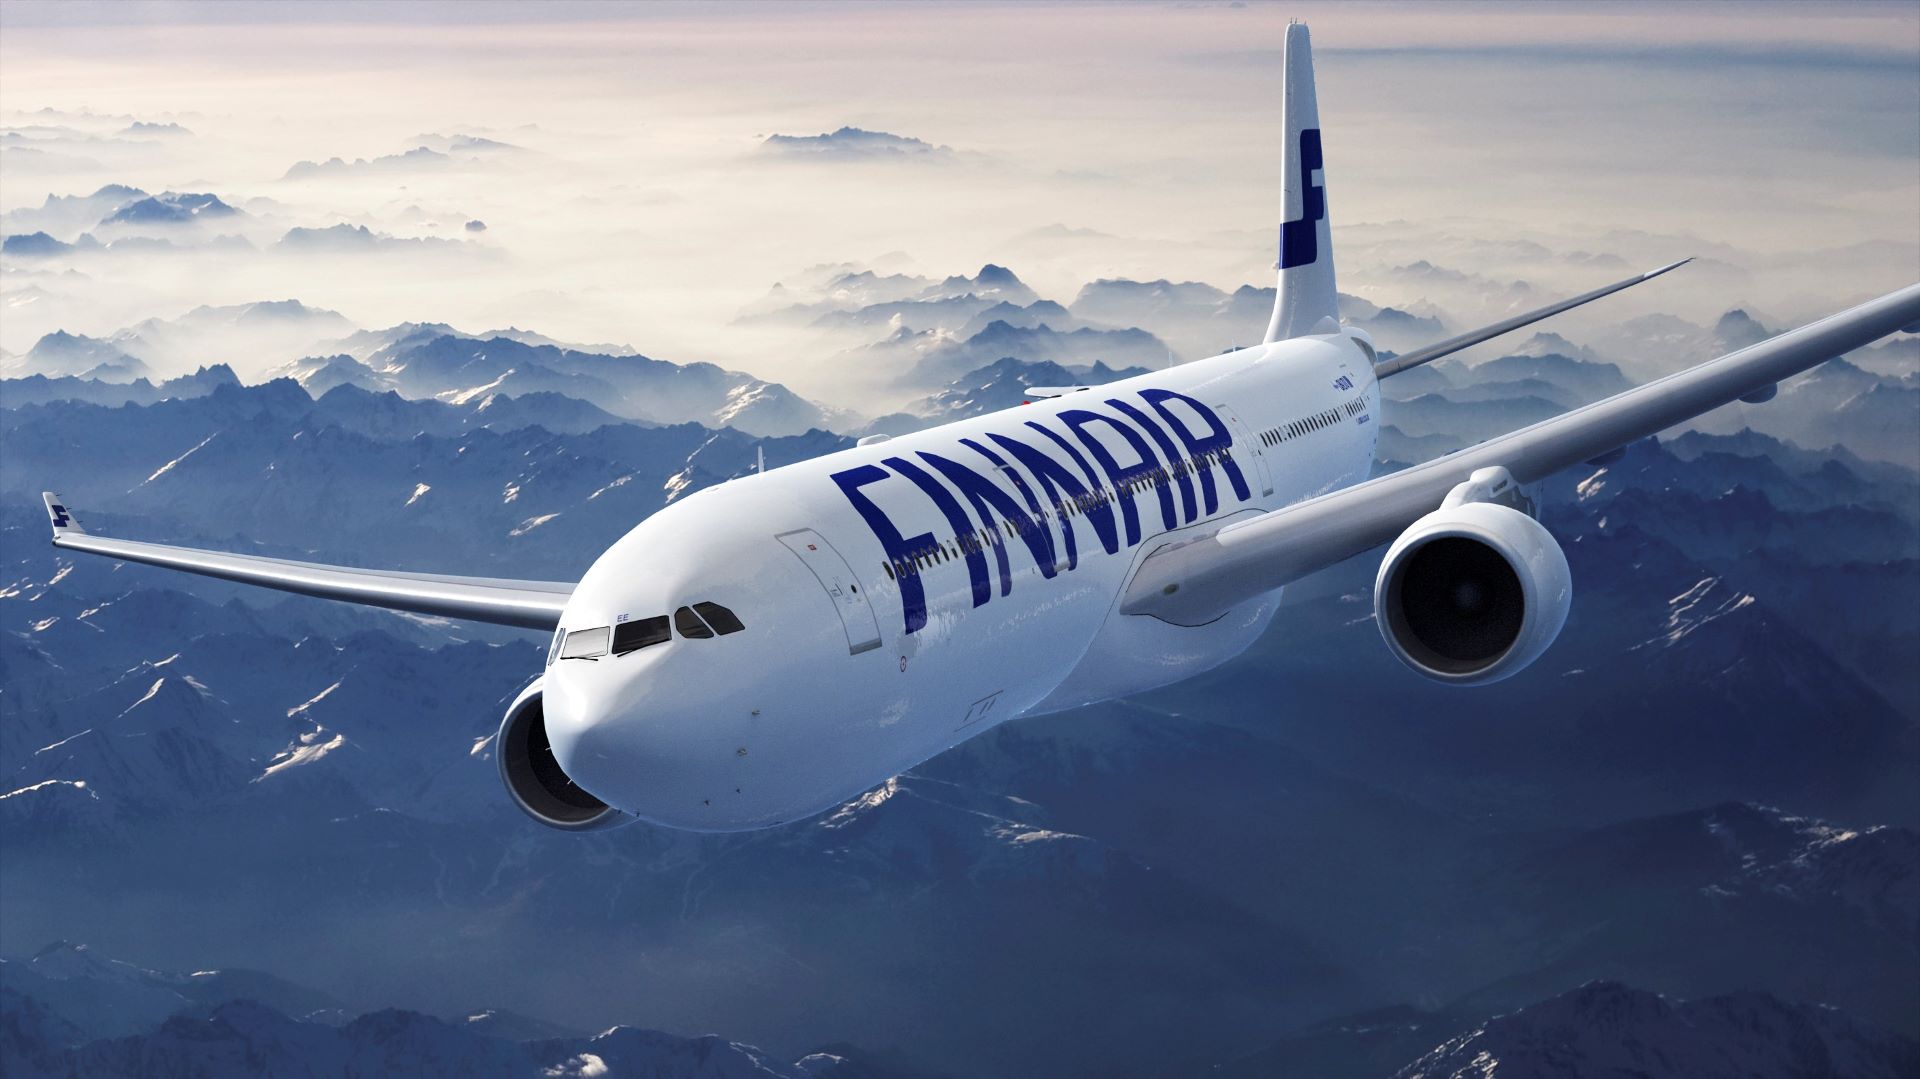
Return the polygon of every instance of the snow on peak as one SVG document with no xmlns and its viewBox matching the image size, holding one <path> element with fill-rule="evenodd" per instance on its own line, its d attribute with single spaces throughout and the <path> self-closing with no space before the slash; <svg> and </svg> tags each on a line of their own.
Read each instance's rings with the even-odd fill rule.
<svg viewBox="0 0 1920 1079">
<path fill-rule="evenodd" d="M 166 681 L 164 677 L 154 681 L 143 695 L 120 713 L 116 718 L 123 717 L 154 698 L 159 692 Z"/>
<path fill-rule="evenodd" d="M 162 465 L 137 486 L 142 487 L 152 483 L 160 477 L 170 471 L 218 437 L 219 432 L 215 432 L 190 449 Z"/>
<path fill-rule="evenodd" d="M 336 681 L 305 702 L 293 708 L 287 710 L 286 715 L 289 719 L 296 718 L 305 714 L 314 705 L 320 702 L 340 687 L 342 681 Z"/>
<path fill-rule="evenodd" d="M 1634 647 L 1657 645 L 1672 646 L 1712 622 L 1752 605 L 1756 602 L 1752 594 L 1719 591 L 1717 602 L 1713 601 L 1721 583 L 1720 578 L 1710 577 L 1700 581 L 1670 600 L 1664 634 Z"/>
<path fill-rule="evenodd" d="M 556 1065 L 543 1069 L 542 1075 L 549 1077 L 578 1077 L 578 1079 L 595 1079 L 609 1074 L 610 1070 L 602 1058 L 594 1053 L 582 1052 Z"/>
<path fill-rule="evenodd" d="M 257 783 L 280 772 L 316 762 L 347 743 L 344 735 L 337 733 L 323 742 L 321 738 L 326 732 L 325 728 L 316 726 L 313 730 L 301 734 L 292 745 L 274 756 L 269 765 L 253 782 Z"/>
<path fill-rule="evenodd" d="M 90 798 L 98 801 L 98 794 L 88 789 L 87 783 L 82 780 L 65 780 L 52 779 L 42 781 L 4 793 L 0 793 L 0 801 L 47 789 L 69 788 L 84 793 Z"/>
<path fill-rule="evenodd" d="M 552 513 L 537 516 L 526 519 L 518 526 L 509 532 L 509 537 L 518 537 L 532 531 L 557 517 L 559 513 Z"/>
<path fill-rule="evenodd" d="M 435 395 L 440 399 L 459 406 L 464 406 L 478 398 L 490 396 L 509 378 L 515 374 L 515 368 L 509 368 L 499 376 L 487 384 L 456 391 L 449 391 Z"/>
</svg>

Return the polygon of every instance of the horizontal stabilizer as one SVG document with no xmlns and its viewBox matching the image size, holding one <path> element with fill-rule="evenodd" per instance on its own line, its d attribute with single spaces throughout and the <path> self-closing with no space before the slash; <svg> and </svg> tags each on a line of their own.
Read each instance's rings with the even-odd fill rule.
<svg viewBox="0 0 1920 1079">
<path fill-rule="evenodd" d="M 1606 286 L 1425 347 L 1382 362 L 1375 367 L 1376 378 L 1384 378 L 1465 349 L 1533 323 L 1639 284 L 1691 262 L 1691 257 Z"/>
<path fill-rule="evenodd" d="M 1052 399 L 1071 393 L 1084 391 L 1093 387 L 1082 385 L 1077 386 L 1031 386 L 1026 388 L 1023 393 L 1023 398 L 1029 403 L 1035 400 Z"/>
</svg>

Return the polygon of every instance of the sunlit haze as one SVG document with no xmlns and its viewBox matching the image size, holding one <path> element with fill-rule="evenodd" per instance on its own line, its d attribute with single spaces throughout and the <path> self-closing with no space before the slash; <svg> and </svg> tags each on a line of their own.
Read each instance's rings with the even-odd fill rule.
<svg viewBox="0 0 1920 1079">
<path fill-rule="evenodd" d="M 554 8 L 183 4 L 87 7 L 8 4 L 0 44 L 0 104 L 7 127 L 0 209 L 15 212 L 112 183 L 159 191 L 209 192 L 245 212 L 167 250 L 128 244 L 50 265 L 8 262 L 0 346 L 18 354 L 54 328 L 95 336 L 201 305 L 295 298 L 371 329 L 406 320 L 446 322 L 469 332 L 515 325 L 570 342 L 616 342 L 674 362 L 715 361 L 860 410 L 895 404 L 833 359 L 849 340 L 736 321 L 774 286 L 834 262 L 945 278 L 997 262 L 1060 303 L 1100 277 L 1269 285 L 1278 208 L 1278 40 L 1289 17 L 1313 28 L 1342 290 L 1458 323 L 1692 254 L 1703 257 L 1688 273 L 1564 321 L 1566 335 L 1653 309 L 1704 322 L 1735 305 L 1782 324 L 1894 287 L 1920 273 L 1920 10 L 1910 5 L 1376 5 L 1251 4 L 559 6 Z M 778 153 L 762 144 L 769 135 L 813 136 L 850 126 L 925 141 L 925 152 L 882 155 Z M 288 229 L 364 224 L 363 243 L 280 244 Z M 78 234 L 14 216 L 5 231 Z M 297 162 L 373 163 L 289 176 Z M 1444 275 L 1408 275 L 1424 259 Z"/>
</svg>

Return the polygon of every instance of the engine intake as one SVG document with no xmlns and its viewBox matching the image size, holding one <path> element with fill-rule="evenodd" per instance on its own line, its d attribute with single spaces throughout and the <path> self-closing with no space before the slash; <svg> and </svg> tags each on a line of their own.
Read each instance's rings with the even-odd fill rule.
<svg viewBox="0 0 1920 1079">
<path fill-rule="evenodd" d="M 611 807 L 571 781 L 558 762 L 548 739 L 542 702 L 542 679 L 537 679 L 517 696 L 505 715 L 495 741 L 495 751 L 503 781 L 516 804 L 532 818 L 550 827 L 571 831 L 599 830 L 631 822 L 635 818 Z"/>
<path fill-rule="evenodd" d="M 1528 506 L 1505 469 L 1483 469 L 1453 491 L 1440 509 L 1419 519 L 1396 540 L 1383 559 L 1375 589 L 1376 621 L 1390 650 L 1416 672 L 1439 681 L 1470 686 L 1508 678 L 1534 662 L 1559 635 L 1571 605 L 1571 577 L 1563 551 L 1548 531 L 1521 508 Z"/>
</svg>

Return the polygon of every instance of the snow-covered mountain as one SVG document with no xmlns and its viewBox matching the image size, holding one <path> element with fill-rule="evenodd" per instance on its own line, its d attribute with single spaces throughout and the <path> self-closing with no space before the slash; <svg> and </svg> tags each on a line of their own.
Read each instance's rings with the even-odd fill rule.
<svg viewBox="0 0 1920 1079">
<path fill-rule="evenodd" d="M 1845 1076 L 1851 1079 L 1898 1079 L 1920 1072 L 1920 1045 L 1826 1008 L 1786 1003 L 1766 993 L 1739 993 L 1678 1002 L 1611 982 L 1595 982 L 1510 1014 L 1499 1016 L 1440 1046 L 1395 1073 L 1395 1079 L 1463 1079 L 1510 1075 L 1558 1079 L 1629 1075 L 1651 1079 L 1796 1079 L 1808 1076 Z"/>
<path fill-rule="evenodd" d="M 528 426 L 548 416 L 559 430 L 583 431 L 613 417 L 645 425 L 697 422 L 770 436 L 859 428 L 858 415 L 810 402 L 783 385 L 705 363 L 679 364 L 643 356 L 626 346 L 570 346 L 533 331 L 512 328 L 476 336 L 442 324 L 403 323 L 383 330 L 357 330 L 342 315 L 289 300 L 195 309 L 175 319 L 148 319 L 102 340 L 55 331 L 22 356 L 8 357 L 0 371 L 14 381 L 41 376 L 43 381 L 10 385 L 8 405 L 21 405 L 57 399 L 149 401 L 194 394 L 207 387 L 184 373 L 207 366 L 249 379 L 289 378 L 318 398 L 342 385 L 474 409 L 490 401 L 518 400 Z M 131 383 L 124 392 L 48 381 L 66 378 Z M 138 381 L 155 370 L 184 372 L 164 389 Z M 511 422 L 496 408 L 492 422 Z M 530 402 L 542 402 L 537 414 L 528 410 Z"/>
<path fill-rule="evenodd" d="M 324 994 L 251 970 L 201 970 L 188 974 L 148 970 L 62 942 L 26 960 L 0 960 L 0 1070 L 8 1074 L 165 1075 L 222 1079 L 269 1075 L 527 1076 L 643 1075 L 663 1079 L 912 1079 L 914 1072 L 846 1045 L 806 1053 L 789 1064 L 757 1048 L 715 1036 L 689 1037 L 618 1025 L 590 1037 L 490 1008 L 445 1019 L 393 1009 L 355 1015 Z"/>
<path fill-rule="evenodd" d="M 150 371 L 143 361 L 120 348 L 116 343 L 96 338 L 56 331 L 40 338 L 26 354 L 11 361 L 5 372 L 11 377 L 34 374 L 55 378 L 74 378 L 113 383 L 129 383 L 149 375 Z"/>
<path fill-rule="evenodd" d="M 937 392 L 910 404 L 905 414 L 917 422 L 903 422 L 903 418 L 892 418 L 884 425 L 891 434 L 990 413 L 1025 403 L 1028 387 L 1095 386 L 1148 372 L 1146 368 L 1133 367 L 1116 370 L 1097 360 L 1092 366 L 1066 366 L 1050 361 L 1029 362 L 1007 357 L 962 375 Z"/>
<path fill-rule="evenodd" d="M 224 362 L 244 378 L 255 377 L 271 364 L 317 351 L 317 345 L 352 332 L 353 324 L 338 312 L 312 307 L 290 299 L 221 306 L 202 305 L 172 319 L 150 318 L 116 332 L 108 339 L 110 344 L 141 359 L 163 376 L 187 372 L 209 364 Z"/>
<path fill-rule="evenodd" d="M 1140 327 L 1167 341 L 1180 355 L 1192 359 L 1262 342 L 1273 309 L 1275 289 L 1243 285 L 1231 293 L 1201 282 L 1141 281 L 1122 279 L 1100 279 L 1085 285 L 1067 307 L 1074 314 L 1098 325 Z M 1344 320 L 1369 331 L 1382 351 L 1403 350 L 1436 341 L 1447 335 L 1439 321 L 1343 294 L 1338 298 Z"/>
<path fill-rule="evenodd" d="M 975 275 L 955 274 L 939 280 L 908 273 L 881 274 L 870 269 L 832 268 L 821 274 L 802 274 L 791 287 L 777 282 L 769 295 L 743 313 L 740 321 L 837 331 L 867 331 L 905 326 L 918 330 L 958 331 L 989 310 L 1021 311 L 1044 302 L 1008 268 L 987 263 Z M 1027 325 L 1031 322 L 1015 315 L 1010 321 Z M 1063 318 L 1056 328 L 1071 329 Z M 1042 311 L 1059 306 L 1049 303 Z"/>
<path fill-rule="evenodd" d="M 1003 358 L 1066 366 L 1155 369 L 1167 366 L 1170 354 L 1163 342 L 1143 330 L 1101 330 L 1085 328 L 1062 333 L 1044 324 L 1026 329 L 996 320 L 966 339 L 895 339 L 884 349 L 870 348 L 859 358 L 868 363 L 906 364 L 895 377 L 902 385 L 924 388 L 941 386 Z"/>
<path fill-rule="evenodd" d="M 1876 374 L 1841 358 L 1782 384 L 1777 397 L 1766 404 L 1734 407 L 1695 421 L 1698 429 L 1729 434 L 1748 428 L 1807 447 L 1843 446 L 1863 456 L 1911 467 L 1920 461 L 1920 427 L 1913 418 L 1920 406 L 1920 373 L 1909 367 L 1902 376 Z M 1909 351 L 1920 356 L 1920 345 L 1909 345 Z"/>
<path fill-rule="evenodd" d="M 343 1006 L 328 994 L 259 971 L 203 969 L 188 973 L 153 970 L 101 954 L 90 946 L 60 940 L 23 959 L 0 959 L 0 984 L 44 1007 L 74 1032 L 55 1046 L 67 1047 L 93 1040 L 146 1033 L 172 1016 L 186 1012 L 201 1013 L 234 1000 L 249 1000 L 298 1017 L 335 1015 Z"/>
<path fill-rule="evenodd" d="M 610 541 L 664 503 L 751 469 L 757 447 L 776 465 L 847 444 L 825 433 L 762 440 L 707 424 L 644 425 L 617 417 L 620 377 L 713 410 L 766 385 L 604 352 L 409 325 L 331 335 L 283 380 L 246 387 L 214 368 L 200 385 L 19 379 L 0 387 L 0 660 L 9 722 L 0 725 L 0 874 L 9 898 L 0 946 L 25 957 L 60 939 L 154 942 L 143 966 L 216 961 L 323 988 L 341 1007 L 264 1026 L 332 1053 L 372 1051 L 334 1029 L 350 1015 L 396 1003 L 433 1015 L 507 1015 L 491 1025 L 410 1021 L 395 1027 L 436 1046 L 448 1026 L 509 1044 L 572 1036 L 508 1014 L 561 1017 L 587 1030 L 633 1021 L 779 1047 L 778 1062 L 830 1041 L 898 1047 L 956 1075 L 1199 1074 L 1270 1046 L 1337 1048 L 1403 1026 L 1418 1034 L 1352 1074 L 1383 1075 L 1450 1040 L 1602 977 L 1685 999 L 1749 990 L 1828 1005 L 1911 1037 L 1915 875 L 1912 726 L 1920 685 L 1905 657 L 1920 644 L 1920 512 L 1912 469 L 1751 434 L 1655 440 L 1542 485 L 1545 520 L 1565 540 L 1580 596 L 1564 637 L 1535 670 L 1470 695 L 1432 686 L 1394 667 L 1369 620 L 1372 565 L 1360 560 L 1291 589 L 1273 631 L 1234 665 L 1158 695 L 1003 726 L 825 817 L 750 837 L 688 837 L 635 827 L 590 837 L 550 835 L 519 819 L 500 797 L 488 741 L 506 699 L 538 669 L 543 644 L 522 635 L 273 596 L 50 550 L 36 492 L 59 489 L 95 531 L 304 558 L 566 580 Z M 1477 368 L 1443 362 L 1395 380 L 1458 409 L 1561 408 L 1620 384 L 1609 361 L 1541 343 Z M 79 1045 L 252 1045 L 199 1008 L 173 1030 L 88 1035 L 5 977 L 0 1036 L 34 1031 L 57 1069 Z M 1096 381 L 1103 373 L 994 358 L 926 399 L 929 410 L 978 411 L 1027 380 Z M 505 391 L 531 369 L 580 393 Z M 944 281 L 848 283 L 910 297 Z"/>
<path fill-rule="evenodd" d="M 242 212 L 211 193 L 169 192 L 133 199 L 100 220 L 100 226 L 167 226 L 206 223 L 217 219 L 240 216 Z"/>
<path fill-rule="evenodd" d="M 411 329 L 365 354 L 362 371 L 335 364 L 334 371 L 351 370 L 350 381 L 370 387 L 388 386 L 411 398 L 431 398 L 462 406 L 492 395 L 523 396 L 541 391 L 581 399 L 626 419 L 655 424 L 695 421 L 774 437 L 858 426 L 853 416 L 809 402 L 782 385 L 704 363 L 678 364 L 635 354 L 607 355 L 501 337 L 480 339 L 450 334 L 431 335 Z"/>
<path fill-rule="evenodd" d="M 760 144 L 761 153 L 792 160 L 847 162 L 898 161 L 944 161 L 954 158 L 953 148 L 932 144 L 918 138 L 846 126 L 817 135 L 802 136 L 781 134 L 768 135 Z"/>
<path fill-rule="evenodd" d="M 287 230 L 274 246 L 275 251 L 300 255 L 350 255 L 377 252 L 404 252 L 413 254 L 450 253 L 474 250 L 466 241 L 437 237 L 403 237 L 375 231 L 364 225 L 341 223 L 323 227 L 295 227 Z"/>
<path fill-rule="evenodd" d="M 404 152 L 367 159 L 360 158 L 349 161 L 336 156 L 322 161 L 302 160 L 289 167 L 282 179 L 286 181 L 320 181 L 360 175 L 399 174 L 423 171 L 440 171 L 472 163 L 476 158 L 471 154 L 461 157 L 425 146 L 418 146 Z"/>
<path fill-rule="evenodd" d="M 40 206 L 13 209 L 0 216 L 0 229 L 11 235 L 39 232 L 70 241 L 130 204 L 150 197 L 143 189 L 122 184 L 107 184 L 90 194 L 80 195 L 48 195 Z"/>
</svg>

